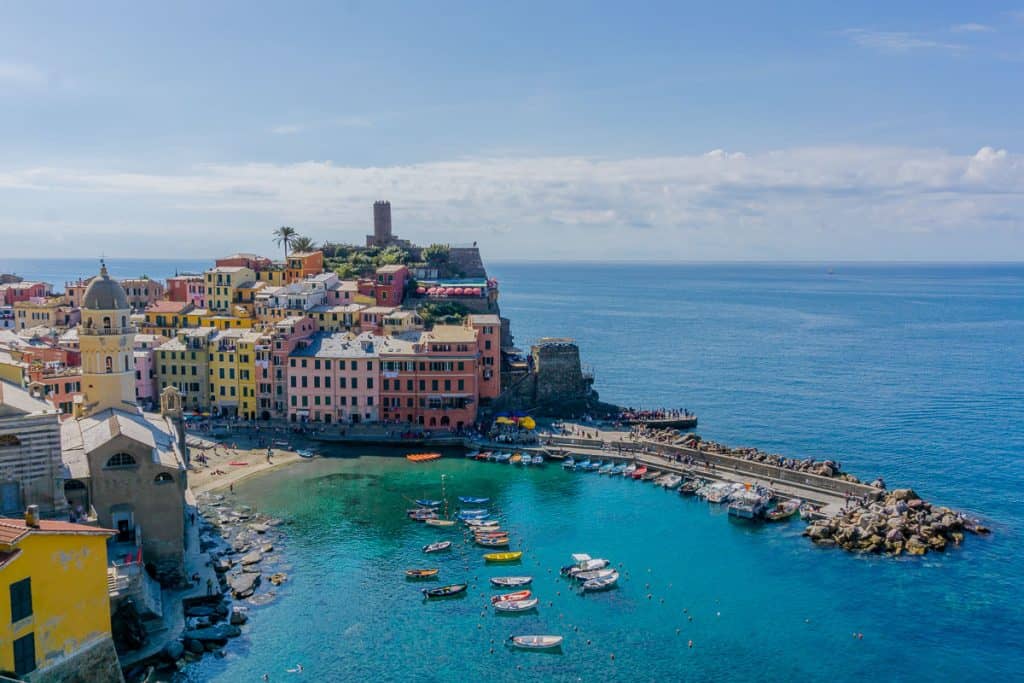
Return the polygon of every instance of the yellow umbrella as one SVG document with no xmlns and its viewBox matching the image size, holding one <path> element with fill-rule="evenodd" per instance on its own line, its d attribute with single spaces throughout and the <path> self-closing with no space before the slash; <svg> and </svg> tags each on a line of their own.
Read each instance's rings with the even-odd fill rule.
<svg viewBox="0 0 1024 683">
<path fill-rule="evenodd" d="M 511 419 L 505 416 L 496 418 L 495 422 L 498 424 L 509 425 L 515 424 L 515 422 Z"/>
<path fill-rule="evenodd" d="M 536 425 L 535 420 L 531 417 L 527 416 L 519 420 L 519 426 L 525 429 L 530 430 L 535 429 Z"/>
</svg>

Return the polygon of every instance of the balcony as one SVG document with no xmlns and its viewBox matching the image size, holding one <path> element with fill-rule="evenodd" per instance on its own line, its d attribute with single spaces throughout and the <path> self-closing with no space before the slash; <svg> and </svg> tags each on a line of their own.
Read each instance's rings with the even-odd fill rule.
<svg viewBox="0 0 1024 683">
<path fill-rule="evenodd" d="M 102 336 L 119 336 L 131 334 L 135 334 L 137 330 L 134 326 L 118 327 L 94 327 L 84 326 L 82 329 L 82 334 Z"/>
</svg>

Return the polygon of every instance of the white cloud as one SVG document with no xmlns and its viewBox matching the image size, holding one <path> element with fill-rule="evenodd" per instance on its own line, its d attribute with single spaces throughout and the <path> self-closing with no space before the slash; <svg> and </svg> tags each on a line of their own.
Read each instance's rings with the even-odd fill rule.
<svg viewBox="0 0 1024 683">
<path fill-rule="evenodd" d="M 956 244 L 988 245 L 993 259 L 1024 248 L 1019 216 L 1024 215 L 1024 160 L 1005 150 L 987 146 L 970 155 L 915 148 L 838 146 L 788 149 L 746 154 L 719 150 L 687 156 L 610 159 L 581 157 L 479 158 L 385 167 L 349 167 L 322 160 L 290 164 L 203 164 L 178 173 L 163 174 L 62 167 L 0 169 L 0 197 L 7 208 L 0 220 L 0 238 L 22 233 L 25 225 L 46 225 L 45 206 L 62 207 L 61 230 L 73 235 L 75 226 L 128 224 L 140 255 L 158 247 L 204 256 L 230 250 L 270 251 L 269 231 L 278 224 L 292 224 L 316 239 L 359 242 L 369 227 L 371 202 L 382 197 L 393 201 L 396 234 L 419 241 L 481 242 L 493 254 L 508 257 L 671 258 L 915 258 L 928 253 L 955 260 L 964 254 Z M 112 238 L 104 231 L 83 227 L 82 239 L 103 247 Z"/>
<path fill-rule="evenodd" d="M 951 31 L 962 33 L 976 33 L 995 32 L 994 28 L 988 25 L 977 23 L 963 23 L 951 27 Z"/>
<path fill-rule="evenodd" d="M 966 46 L 959 44 L 942 42 L 922 37 L 913 33 L 898 31 L 877 31 L 858 28 L 851 28 L 841 32 L 857 46 L 885 53 L 907 53 L 919 50 L 936 50 L 954 53 L 959 53 L 966 50 Z"/>
</svg>

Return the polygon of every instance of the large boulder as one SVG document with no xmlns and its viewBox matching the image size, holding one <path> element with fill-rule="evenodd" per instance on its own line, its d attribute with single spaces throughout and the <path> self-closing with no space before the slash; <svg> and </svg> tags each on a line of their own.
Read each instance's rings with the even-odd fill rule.
<svg viewBox="0 0 1024 683">
<path fill-rule="evenodd" d="M 257 549 L 247 554 L 241 558 L 241 565 L 251 565 L 259 563 L 262 559 L 262 555 Z"/>
<path fill-rule="evenodd" d="M 246 598 L 252 595 L 259 584 L 262 576 L 258 573 L 245 572 L 230 578 L 229 583 L 232 593 L 235 598 Z"/>
<path fill-rule="evenodd" d="M 236 626 L 225 623 L 214 626 L 204 628 L 185 631 L 183 636 L 186 640 L 190 639 L 204 644 L 213 641 L 224 641 L 230 638 L 238 637 L 241 633 L 241 629 Z"/>
<path fill-rule="evenodd" d="M 907 488 L 905 489 L 896 489 L 891 492 L 890 496 L 893 500 L 900 501 L 908 501 L 912 499 L 919 499 L 918 495 L 911 489 Z"/>
<path fill-rule="evenodd" d="M 175 661 L 181 658 L 184 653 L 185 648 L 182 642 L 177 640 L 175 640 L 166 644 L 163 650 L 163 655 L 170 661 Z"/>
</svg>

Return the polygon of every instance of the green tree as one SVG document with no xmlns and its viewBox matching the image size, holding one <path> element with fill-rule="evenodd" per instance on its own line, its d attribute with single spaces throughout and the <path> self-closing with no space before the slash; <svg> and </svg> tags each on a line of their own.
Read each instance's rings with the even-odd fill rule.
<svg viewBox="0 0 1024 683">
<path fill-rule="evenodd" d="M 287 259 L 289 249 L 298 237 L 297 231 L 293 228 L 289 226 L 282 226 L 274 231 L 274 242 L 279 246 L 283 246 L 285 258 Z"/>
<path fill-rule="evenodd" d="M 437 265 L 448 262 L 450 254 L 450 250 L 447 245 L 439 244 L 432 244 L 424 249 L 421 257 L 431 264 Z"/>
<path fill-rule="evenodd" d="M 297 236 L 294 237 L 291 245 L 294 252 L 308 252 L 316 250 L 317 247 L 315 243 L 311 238 L 304 236 Z"/>
<path fill-rule="evenodd" d="M 383 250 L 378 256 L 376 260 L 379 265 L 386 265 L 403 264 L 408 261 L 409 255 L 404 249 L 396 246 L 390 246 Z"/>
</svg>

